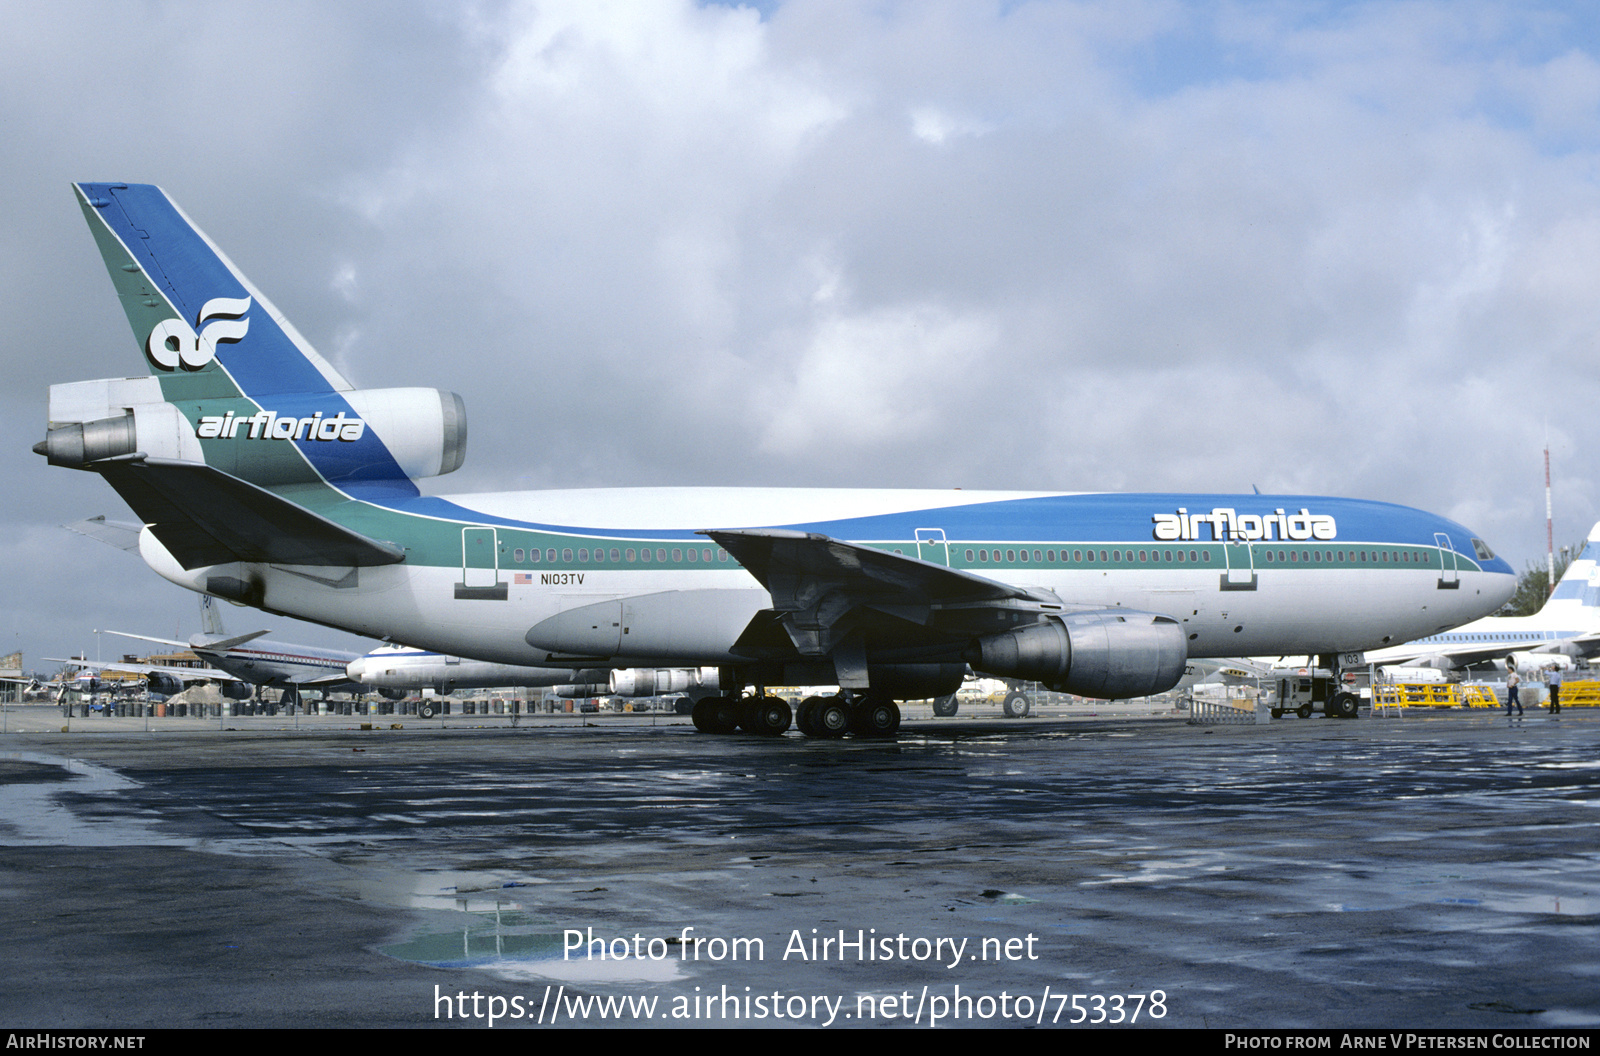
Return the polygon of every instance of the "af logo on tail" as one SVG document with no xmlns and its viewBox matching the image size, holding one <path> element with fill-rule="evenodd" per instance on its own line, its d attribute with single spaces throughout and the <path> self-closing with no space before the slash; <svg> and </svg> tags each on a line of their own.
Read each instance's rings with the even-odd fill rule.
<svg viewBox="0 0 1600 1056">
<path fill-rule="evenodd" d="M 215 358 L 216 344 L 220 342 L 236 342 L 242 340 L 248 331 L 249 321 L 245 316 L 251 305 L 251 297 L 240 298 L 217 297 L 207 301 L 201 309 L 196 320 L 196 327 L 210 319 L 217 319 L 198 332 L 181 318 L 170 318 L 156 325 L 148 336 L 145 347 L 148 359 L 158 369 L 168 371 L 178 370 L 199 371 Z"/>
</svg>

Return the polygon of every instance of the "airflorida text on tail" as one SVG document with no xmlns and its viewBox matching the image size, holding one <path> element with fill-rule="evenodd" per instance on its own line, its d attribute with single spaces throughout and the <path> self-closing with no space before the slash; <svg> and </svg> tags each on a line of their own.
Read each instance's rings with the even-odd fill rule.
<svg viewBox="0 0 1600 1056">
<path fill-rule="evenodd" d="M 331 367 L 158 187 L 92 182 L 75 187 L 150 374 L 51 387 L 49 434 L 36 448 L 54 464 L 101 473 L 141 520 L 140 554 L 161 576 L 194 590 L 438 652 L 504 664 L 596 668 L 718 666 L 723 691 L 770 684 L 840 685 L 839 702 L 800 717 L 806 732 L 838 730 L 840 707 L 877 733 L 899 723 L 892 702 L 951 693 L 968 667 L 1100 697 L 1147 695 L 1175 684 L 1189 657 L 1350 652 L 1428 635 L 1495 610 L 1515 589 L 1513 571 L 1465 526 L 1410 507 L 1335 497 L 900 490 L 669 488 L 423 496 L 412 481 L 453 471 L 464 458 L 466 423 L 460 398 L 434 389 L 356 389 Z M 768 706 L 756 719 L 766 732 L 788 728 L 787 712 Z"/>
</svg>

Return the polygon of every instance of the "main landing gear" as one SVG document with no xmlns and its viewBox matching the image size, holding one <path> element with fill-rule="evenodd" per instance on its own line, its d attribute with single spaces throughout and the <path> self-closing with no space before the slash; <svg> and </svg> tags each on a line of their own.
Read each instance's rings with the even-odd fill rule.
<svg viewBox="0 0 1600 1056">
<path fill-rule="evenodd" d="M 880 739 L 893 736 L 900 728 L 901 716 L 898 706 L 892 699 L 870 693 L 807 697 L 793 714 L 788 704 L 780 698 L 761 693 L 736 699 L 729 697 L 706 697 L 696 703 L 692 715 L 693 724 L 700 732 L 726 734 L 739 730 L 763 736 L 780 736 L 788 730 L 792 721 L 805 736 L 826 739 L 842 738 L 848 733 L 860 738 Z"/>
</svg>

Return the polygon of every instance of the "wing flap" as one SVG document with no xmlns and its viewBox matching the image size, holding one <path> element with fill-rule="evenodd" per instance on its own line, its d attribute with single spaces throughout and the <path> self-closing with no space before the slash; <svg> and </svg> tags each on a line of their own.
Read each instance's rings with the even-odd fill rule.
<svg viewBox="0 0 1600 1056">
<path fill-rule="evenodd" d="M 768 590 L 780 622 L 800 655 L 818 659 L 832 654 L 869 617 L 865 609 L 927 627 L 938 609 L 1035 604 L 1044 600 L 1028 590 L 915 558 L 814 533 L 782 529 L 731 529 L 703 531 L 725 549 Z"/>
<path fill-rule="evenodd" d="M 772 593 L 776 607 L 784 611 L 806 606 L 808 597 L 821 585 L 842 587 L 856 594 L 875 596 L 897 604 L 923 604 L 1031 598 L 1026 590 L 917 558 L 839 540 L 825 535 L 778 529 L 742 529 L 705 531 Z"/>
</svg>

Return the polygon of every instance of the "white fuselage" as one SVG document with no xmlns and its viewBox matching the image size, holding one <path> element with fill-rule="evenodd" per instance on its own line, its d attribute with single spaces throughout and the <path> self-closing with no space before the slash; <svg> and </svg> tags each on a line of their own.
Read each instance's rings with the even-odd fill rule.
<svg viewBox="0 0 1600 1056">
<path fill-rule="evenodd" d="M 424 648 L 502 664 L 573 666 L 560 649 L 528 641 L 532 629 L 572 609 L 671 593 L 685 601 L 672 624 L 622 642 L 606 666 L 719 665 L 740 660 L 730 649 L 754 616 L 772 604 L 767 590 L 699 530 L 746 525 L 895 521 L 893 532 L 848 541 L 894 550 L 1056 595 L 1075 608 L 1121 608 L 1164 614 L 1184 624 L 1190 657 L 1273 655 L 1376 648 L 1439 632 L 1494 610 L 1509 596 L 1516 578 L 1505 571 L 1461 568 L 1451 589 L 1442 589 L 1439 569 L 1400 562 L 1398 545 L 1381 539 L 1328 541 L 1253 540 L 1229 557 L 1214 544 L 1154 541 L 1125 534 L 1114 541 L 1082 541 L 1082 533 L 1039 531 L 1032 538 L 1011 530 L 1002 550 L 948 534 L 936 523 L 947 511 L 1052 497 L 1042 493 L 686 488 L 500 493 L 442 499 L 483 524 L 583 525 L 560 529 L 568 538 L 593 539 L 595 560 L 512 560 L 513 548 L 502 540 L 496 567 L 485 569 L 406 563 L 358 569 L 358 586 L 331 586 L 330 570 L 235 564 L 183 570 L 147 530 L 140 551 L 155 570 L 175 583 L 203 592 L 208 575 L 256 576 L 265 584 L 265 608 Z M 504 587 L 502 600 L 460 599 L 451 590 L 476 572 Z M 697 561 L 601 561 L 621 549 L 645 551 L 653 541 L 657 552 L 697 551 Z M 1009 560 L 1003 569 L 966 561 L 971 552 L 1021 553 L 1028 561 Z M 1062 562 L 1069 547 L 1096 560 Z M 921 521 L 938 534 L 930 547 Z"/>
</svg>

